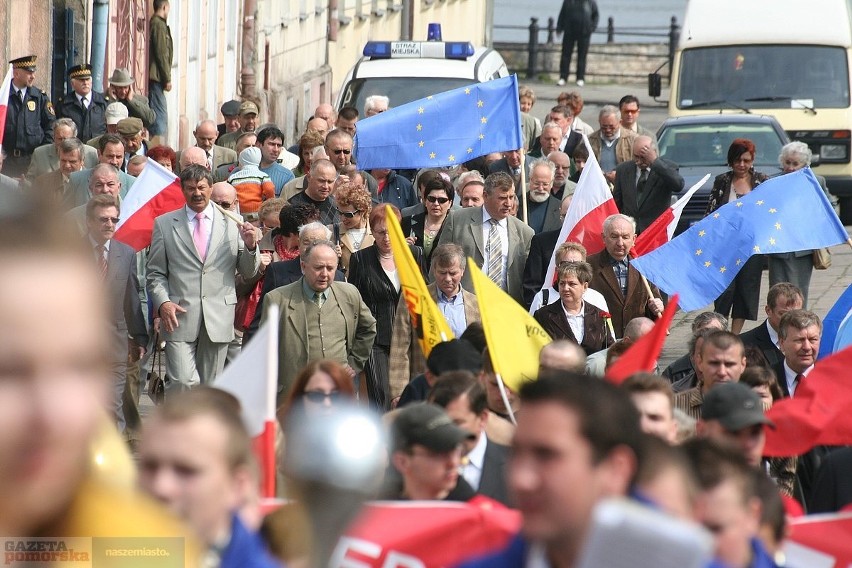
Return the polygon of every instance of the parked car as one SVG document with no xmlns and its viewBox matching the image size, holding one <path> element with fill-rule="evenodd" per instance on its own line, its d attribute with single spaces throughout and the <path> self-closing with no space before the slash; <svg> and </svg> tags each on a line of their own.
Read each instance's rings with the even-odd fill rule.
<svg viewBox="0 0 852 568">
<path fill-rule="evenodd" d="M 706 174 L 710 173 L 711 177 L 693 196 L 684 209 L 676 234 L 681 233 L 703 217 L 707 206 L 714 178 L 729 169 L 727 162 L 727 152 L 732 141 L 737 138 L 747 138 L 755 144 L 756 150 L 754 169 L 771 176 L 779 173 L 778 157 L 783 146 L 791 141 L 776 119 L 770 116 L 747 114 L 709 114 L 667 118 L 660 127 L 657 133 L 660 156 L 678 164 L 685 183 L 682 193 L 672 197 L 674 202 Z"/>
</svg>

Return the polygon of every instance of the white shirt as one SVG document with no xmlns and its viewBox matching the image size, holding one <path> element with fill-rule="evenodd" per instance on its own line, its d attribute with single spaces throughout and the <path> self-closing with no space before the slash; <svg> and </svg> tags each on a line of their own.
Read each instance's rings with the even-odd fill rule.
<svg viewBox="0 0 852 568">
<path fill-rule="evenodd" d="M 784 359 L 783 366 L 785 375 L 785 379 L 790 397 L 794 396 L 797 385 L 796 382 L 796 378 L 798 374 L 790 368 Z M 812 365 L 804 370 L 801 374 L 805 377 L 810 373 L 814 366 Z"/>
<path fill-rule="evenodd" d="M 582 299 L 604 312 L 609 312 L 607 303 L 603 295 L 596 290 L 589 288 L 584 292 Z M 533 314 L 544 305 L 543 300 L 543 292 L 539 291 L 535 296 L 530 309 L 530 314 Z M 548 290 L 547 305 L 551 304 L 560 299 L 558 291 L 552 288 Z"/>
<path fill-rule="evenodd" d="M 209 250 L 210 239 L 212 235 L 213 217 L 215 213 L 215 207 L 212 202 L 209 202 L 207 208 L 202 212 L 207 216 L 203 221 L 206 227 L 208 242 L 208 248 Z M 184 206 L 188 221 L 188 228 L 191 236 L 194 235 L 195 228 L 198 221 L 196 218 L 196 212 L 191 209 L 187 206 Z"/>
<path fill-rule="evenodd" d="M 383 269 L 383 270 L 386 275 L 391 282 L 397 292 L 401 291 L 400 290 L 400 281 L 397 270 L 390 271 Z"/>
<path fill-rule="evenodd" d="M 92 250 L 96 260 L 100 262 L 101 258 L 98 258 L 98 254 L 95 251 L 95 249 L 98 245 L 89 235 L 89 239 Z M 107 240 L 102 246 L 105 248 L 103 258 L 104 260 L 108 260 L 110 244 L 111 241 Z"/>
<path fill-rule="evenodd" d="M 461 467 L 460 473 L 472 488 L 476 491 L 478 491 L 481 479 L 484 462 L 484 457 L 487 443 L 487 439 L 484 430 L 480 435 L 476 445 L 465 457 L 467 463 Z"/>
<path fill-rule="evenodd" d="M 772 327 L 767 319 L 765 323 L 768 333 L 770 340 L 772 344 L 780 349 L 780 342 L 778 334 Z"/>
<path fill-rule="evenodd" d="M 581 343 L 584 337 L 584 314 L 585 306 L 582 300 L 578 314 L 572 314 L 562 305 L 563 312 L 567 320 L 567 322 L 578 344 Z"/>
<path fill-rule="evenodd" d="M 15 88 L 15 93 L 19 100 L 22 100 L 26 98 L 26 87 L 22 89 L 18 89 L 17 87 L 13 87 Z"/>
<path fill-rule="evenodd" d="M 505 218 L 497 222 L 497 231 L 501 238 L 502 250 L 502 262 L 501 266 L 502 280 L 505 284 L 509 250 L 508 227 L 508 219 Z M 491 216 L 483 205 L 482 207 L 483 221 L 483 231 L 484 257 L 483 268 L 488 266 L 490 258 L 487 249 L 488 239 L 492 224 L 490 222 Z"/>
<path fill-rule="evenodd" d="M 75 96 L 77 97 L 78 103 L 79 101 L 83 107 L 84 105 L 84 108 L 88 109 L 89 105 L 91 102 L 91 97 L 90 95 L 85 97 L 86 98 L 86 102 L 84 104 L 83 100 L 83 96 L 75 92 Z"/>
</svg>

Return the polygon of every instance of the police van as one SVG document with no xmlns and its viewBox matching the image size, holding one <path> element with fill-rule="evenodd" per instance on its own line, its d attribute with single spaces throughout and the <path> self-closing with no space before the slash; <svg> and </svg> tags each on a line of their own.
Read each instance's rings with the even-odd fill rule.
<svg viewBox="0 0 852 568">
<path fill-rule="evenodd" d="M 336 103 L 336 108 L 353 107 L 363 114 L 365 98 L 374 95 L 383 95 L 389 97 L 392 108 L 418 99 L 474 83 L 483 82 L 508 76 L 509 72 L 501 55 L 490 47 L 476 47 L 469 42 L 440 42 L 440 31 L 435 32 L 432 23 L 429 36 L 436 39 L 425 41 L 368 41 L 363 50 L 363 55 L 347 74 L 342 84 Z"/>
</svg>

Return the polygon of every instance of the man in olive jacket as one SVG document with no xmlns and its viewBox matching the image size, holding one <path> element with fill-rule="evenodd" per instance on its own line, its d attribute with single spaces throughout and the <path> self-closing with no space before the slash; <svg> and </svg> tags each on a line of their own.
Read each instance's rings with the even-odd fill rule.
<svg viewBox="0 0 852 568">
<path fill-rule="evenodd" d="M 164 91 L 171 91 L 171 70 L 173 59 L 173 43 L 171 34 L 166 20 L 168 16 L 170 5 L 168 0 L 153 0 L 154 13 L 150 21 L 149 74 L 149 93 L 150 105 L 156 116 L 155 120 L 148 129 L 151 136 L 163 136 L 167 134 L 168 124 L 168 116 Z"/>
</svg>

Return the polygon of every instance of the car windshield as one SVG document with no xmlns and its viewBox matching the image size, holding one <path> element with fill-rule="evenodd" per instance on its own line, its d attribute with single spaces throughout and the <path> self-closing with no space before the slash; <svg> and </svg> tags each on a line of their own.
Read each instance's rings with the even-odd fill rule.
<svg viewBox="0 0 852 568">
<path fill-rule="evenodd" d="M 475 81 L 469 78 L 428 78 L 395 77 L 391 78 L 368 78 L 352 80 L 345 88 L 341 106 L 351 106 L 363 113 L 364 101 L 368 96 L 377 95 L 389 96 L 390 102 L 390 107 L 396 107 L 415 100 L 453 89 L 469 85 Z"/>
<path fill-rule="evenodd" d="M 850 86 L 846 51 L 840 47 L 796 45 L 746 45 L 687 49 L 682 52 L 677 103 L 679 109 L 698 108 L 729 108 L 740 106 L 747 108 L 847 108 L 850 103 Z"/>
<path fill-rule="evenodd" d="M 681 167 L 700 166 L 726 166 L 728 149 L 732 141 L 737 138 L 746 138 L 752 141 L 756 148 L 755 167 L 777 167 L 779 154 L 784 142 L 770 124 L 738 124 L 734 123 L 724 124 L 692 124 L 673 124 L 666 127 L 660 132 L 658 143 L 660 152 L 660 156 L 675 162 Z"/>
</svg>

